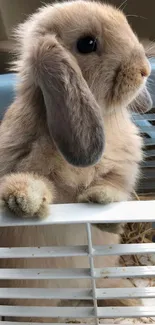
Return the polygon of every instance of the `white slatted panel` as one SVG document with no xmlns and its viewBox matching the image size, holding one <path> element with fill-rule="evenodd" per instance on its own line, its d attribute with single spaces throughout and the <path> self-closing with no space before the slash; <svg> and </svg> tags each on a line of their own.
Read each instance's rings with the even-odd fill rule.
<svg viewBox="0 0 155 325">
<path fill-rule="evenodd" d="M 39 221 L 37 220 L 22 220 L 0 214 L 0 227 L 8 226 L 12 227 L 25 225 L 30 226 L 35 224 L 39 225 L 79 223 L 86 223 L 88 239 L 88 245 L 82 246 L 75 246 L 63 247 L 30 247 L 0 248 L 0 259 L 37 258 L 47 258 L 81 256 L 89 256 L 90 268 L 83 268 L 81 264 L 78 266 L 82 268 L 70 269 L 0 269 L 0 280 L 9 279 L 15 280 L 38 279 L 90 279 L 92 282 L 92 289 L 65 288 L 61 289 L 43 288 L 0 288 L 0 299 L 18 299 L 21 301 L 20 306 L 14 306 L 0 305 L 0 316 L 7 317 L 31 317 L 58 318 L 77 319 L 89 318 L 94 319 L 94 324 L 98 324 L 100 318 L 106 319 L 108 318 L 155 317 L 155 306 L 147 307 L 98 307 L 98 301 L 108 299 L 155 298 L 155 287 L 139 288 L 96 288 L 96 279 L 101 278 L 155 278 L 155 266 L 110 267 L 98 269 L 94 268 L 94 256 L 101 256 L 127 255 L 155 253 L 155 244 L 126 244 L 97 246 L 93 246 L 91 238 L 91 223 L 101 223 L 134 222 L 151 222 L 155 221 L 155 201 L 143 202 L 125 202 L 114 204 L 107 206 L 80 204 L 55 205 L 51 207 L 51 213 L 48 219 Z M 32 306 L 30 307 L 22 306 L 23 299 L 40 300 L 62 299 L 66 301 L 70 301 L 70 307 L 48 307 Z M 88 300 L 94 302 L 94 307 L 73 307 L 70 300 L 80 300 L 84 301 Z M 7 325 L 30 324 L 30 323 L 13 322 L 1 321 L 0 323 Z"/>
</svg>

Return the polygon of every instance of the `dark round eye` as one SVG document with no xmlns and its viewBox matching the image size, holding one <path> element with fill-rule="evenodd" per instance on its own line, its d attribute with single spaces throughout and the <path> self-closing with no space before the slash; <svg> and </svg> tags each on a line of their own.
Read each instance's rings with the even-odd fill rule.
<svg viewBox="0 0 155 325">
<path fill-rule="evenodd" d="M 88 54 L 92 52 L 95 52 L 97 49 L 97 39 L 94 37 L 90 36 L 86 36 L 81 38 L 77 41 L 77 48 L 80 53 L 84 54 Z"/>
</svg>

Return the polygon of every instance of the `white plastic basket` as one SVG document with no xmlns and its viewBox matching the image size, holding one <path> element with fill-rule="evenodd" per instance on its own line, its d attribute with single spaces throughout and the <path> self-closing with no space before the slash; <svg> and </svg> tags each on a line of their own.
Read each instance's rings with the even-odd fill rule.
<svg viewBox="0 0 155 325">
<path fill-rule="evenodd" d="M 98 300 L 105 299 L 148 298 L 155 298 L 155 287 L 141 288 L 96 288 L 96 279 L 101 278 L 136 278 L 155 277 L 155 266 L 113 267 L 98 269 L 94 268 L 94 257 L 97 256 L 142 254 L 155 253 L 155 243 L 143 244 L 125 244 L 113 245 L 97 246 L 93 246 L 91 235 L 91 224 L 96 223 L 141 222 L 151 222 L 155 221 L 155 201 L 140 201 L 136 202 L 125 202 L 113 204 L 107 206 L 79 204 L 55 205 L 51 206 L 50 216 L 46 219 L 41 221 L 36 221 L 28 219 L 23 220 L 4 215 L 0 215 L 0 227 L 29 226 L 36 225 L 67 224 L 85 224 L 88 238 L 87 245 L 83 246 L 77 246 L 65 247 L 32 247 L 0 248 L 0 259 L 21 258 L 46 258 L 80 256 L 89 256 L 89 268 L 84 269 L 81 264 L 79 269 L 0 269 L 0 280 L 13 279 L 77 279 L 90 279 L 92 284 L 92 289 L 71 289 L 67 288 L 63 289 L 27 288 L 0 288 L 0 299 L 10 298 L 21 299 L 21 306 L 14 306 L 0 305 L 0 317 L 49 317 L 73 319 L 80 318 L 90 318 L 94 319 L 94 324 L 98 324 L 100 319 L 123 318 L 155 317 L 155 306 L 127 307 L 98 307 Z M 22 298 L 27 299 L 57 299 L 72 300 L 76 299 L 83 300 L 92 300 L 94 307 L 45 307 L 35 306 L 27 307 L 22 305 Z M 30 324 L 30 323 L 20 323 L 0 321 L 1 324 L 9 325 Z M 39 324 L 31 322 L 31 324 Z"/>
</svg>

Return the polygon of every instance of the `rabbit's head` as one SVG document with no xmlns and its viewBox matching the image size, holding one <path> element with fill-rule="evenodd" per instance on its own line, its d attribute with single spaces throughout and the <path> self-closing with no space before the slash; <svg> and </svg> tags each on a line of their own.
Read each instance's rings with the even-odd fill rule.
<svg viewBox="0 0 155 325">
<path fill-rule="evenodd" d="M 60 151 L 69 162 L 78 166 L 86 166 L 96 163 L 102 154 L 104 146 L 104 114 L 110 113 L 121 108 L 132 106 L 137 108 L 137 104 L 130 105 L 135 100 L 145 98 L 144 110 L 150 107 L 151 101 L 149 94 L 146 89 L 146 82 L 150 72 L 150 66 L 143 47 L 130 27 L 124 14 L 119 10 L 106 4 L 80 0 L 49 5 L 41 9 L 18 29 L 18 39 L 20 39 L 20 63 L 18 67 L 21 72 L 29 66 L 30 70 L 25 73 L 31 80 L 35 80 L 35 84 L 40 87 L 44 98 L 49 131 Z M 29 54 L 33 53 L 30 61 Z M 39 43 L 37 51 L 35 47 Z"/>
</svg>

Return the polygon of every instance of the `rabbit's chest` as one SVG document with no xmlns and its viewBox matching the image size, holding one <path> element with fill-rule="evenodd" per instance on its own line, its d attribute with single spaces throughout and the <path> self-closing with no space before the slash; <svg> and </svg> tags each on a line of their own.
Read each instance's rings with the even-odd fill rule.
<svg viewBox="0 0 155 325">
<path fill-rule="evenodd" d="M 63 203 L 69 203 L 76 202 L 78 194 L 80 193 L 91 184 L 95 177 L 95 169 L 93 168 L 77 168 L 73 167 L 64 161 L 63 160 L 63 164 L 55 167 L 51 175 L 50 174 L 50 178 L 54 183 L 56 191 L 56 202 Z"/>
<path fill-rule="evenodd" d="M 129 120 L 124 123 L 124 126 L 122 122 L 119 127 L 114 124 L 113 127 L 105 128 L 105 134 L 106 142 L 104 154 L 99 164 L 98 169 L 103 171 L 104 173 L 108 173 L 110 170 L 115 169 L 117 173 L 117 168 L 120 172 L 120 170 L 127 166 L 134 166 L 141 162 L 142 158 L 142 151 L 143 141 L 136 126 Z"/>
<path fill-rule="evenodd" d="M 71 194 L 75 195 L 84 188 L 88 187 L 94 182 L 101 177 L 104 178 L 104 176 L 112 170 L 116 170 L 114 171 L 119 174 L 128 168 L 131 173 L 131 166 L 133 169 L 135 165 L 141 161 L 142 157 L 142 141 L 137 131 L 137 129 L 129 120 L 128 127 L 120 129 L 116 125 L 112 128 L 105 128 L 105 137 L 106 141 L 104 154 L 99 163 L 94 166 L 86 168 L 77 168 L 70 165 L 64 160 L 60 161 L 55 166 L 53 175 L 53 179 L 58 188 L 62 187 L 62 192 L 68 191 Z"/>
<path fill-rule="evenodd" d="M 95 177 L 95 174 L 96 172 L 94 167 L 82 168 L 77 168 L 70 165 L 65 161 L 63 161 L 62 165 L 56 166 L 54 170 L 54 176 L 53 174 L 54 180 L 54 182 L 56 182 L 60 184 L 64 184 L 66 188 L 66 186 L 72 191 L 77 191 L 84 187 L 86 188 L 87 187 L 91 184 Z"/>
</svg>

